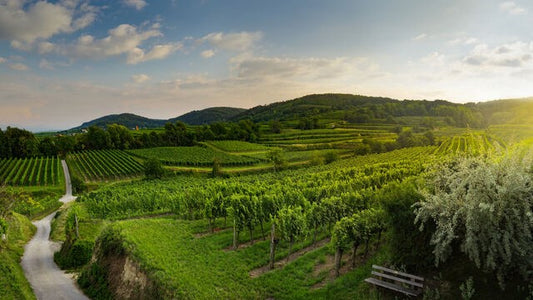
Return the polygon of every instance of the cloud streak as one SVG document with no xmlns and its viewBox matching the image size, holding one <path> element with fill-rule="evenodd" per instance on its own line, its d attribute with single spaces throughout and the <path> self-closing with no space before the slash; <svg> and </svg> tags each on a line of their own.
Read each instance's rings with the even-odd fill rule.
<svg viewBox="0 0 533 300">
<path fill-rule="evenodd" d="M 502 2 L 500 5 L 500 10 L 512 15 L 522 15 L 527 13 L 527 10 L 522 7 L 518 6 L 515 2 L 511 1 L 505 1 L 507 2 Z"/>
<path fill-rule="evenodd" d="M 128 6 L 137 9 L 135 10 L 140 10 L 146 6 L 147 5 L 146 1 L 142 0 L 124 0 L 123 3 Z"/>
</svg>

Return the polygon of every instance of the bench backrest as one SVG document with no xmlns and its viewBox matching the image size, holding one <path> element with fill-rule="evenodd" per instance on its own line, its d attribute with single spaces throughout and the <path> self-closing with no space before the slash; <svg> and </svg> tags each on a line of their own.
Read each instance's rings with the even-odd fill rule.
<svg viewBox="0 0 533 300">
<path fill-rule="evenodd" d="M 409 285 L 415 288 L 423 288 L 424 284 L 424 278 L 417 276 L 398 271 L 376 265 L 372 265 L 373 270 L 372 275 L 379 277 L 384 278 Z"/>
</svg>

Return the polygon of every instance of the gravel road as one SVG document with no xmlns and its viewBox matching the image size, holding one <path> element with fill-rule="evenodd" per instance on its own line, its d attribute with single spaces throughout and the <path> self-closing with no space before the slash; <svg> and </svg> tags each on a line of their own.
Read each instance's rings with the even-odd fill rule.
<svg viewBox="0 0 533 300">
<path fill-rule="evenodd" d="M 58 267 L 53 260 L 53 255 L 55 251 L 59 250 L 59 244 L 49 240 L 51 225 L 51 221 L 56 213 L 53 213 L 38 221 L 32 222 L 37 228 L 36 234 L 25 247 L 25 249 L 21 264 L 24 270 L 26 277 L 30 283 L 37 298 L 42 300 L 55 299 L 89 299 L 77 287 L 71 277 L 61 270 Z M 66 188 L 66 194 L 59 200 L 65 204 L 76 199 L 72 194 L 70 178 L 67 165 L 64 160 L 61 161 L 65 176 Z"/>
</svg>

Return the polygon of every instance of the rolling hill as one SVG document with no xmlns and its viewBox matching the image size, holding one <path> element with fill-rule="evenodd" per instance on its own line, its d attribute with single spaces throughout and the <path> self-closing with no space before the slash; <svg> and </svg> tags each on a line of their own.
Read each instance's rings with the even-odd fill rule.
<svg viewBox="0 0 533 300">
<path fill-rule="evenodd" d="M 194 125 L 200 125 L 213 123 L 215 122 L 228 121 L 237 115 L 246 111 L 246 109 L 239 108 L 225 107 L 214 107 L 201 110 L 195 110 L 178 117 L 167 120 L 171 122 L 181 121 L 187 124 Z"/>
<path fill-rule="evenodd" d="M 129 113 L 115 114 L 105 116 L 86 122 L 79 126 L 66 130 L 69 132 L 76 132 L 91 126 L 105 127 L 111 124 L 119 124 L 127 127 L 128 128 L 134 128 L 137 126 L 140 128 L 154 128 L 163 127 L 168 122 L 172 122 L 181 121 L 190 125 L 196 125 L 209 124 L 214 122 L 227 121 L 236 115 L 246 110 L 241 108 L 221 107 L 214 107 L 202 110 L 190 112 L 175 118 L 167 119 L 152 119 Z"/>
<path fill-rule="evenodd" d="M 92 125 L 103 127 L 114 123 L 123 125 L 129 128 L 153 128 L 162 127 L 165 123 L 179 121 L 192 125 L 210 124 L 215 122 L 228 121 L 237 121 L 249 119 L 255 122 L 267 122 L 272 120 L 287 121 L 296 121 L 305 118 L 313 118 L 325 120 L 345 121 L 351 123 L 401 123 L 414 117 L 420 119 L 415 124 L 428 117 L 435 117 L 441 122 L 460 127 L 483 127 L 489 124 L 516 123 L 531 123 L 533 119 L 529 117 L 529 113 L 533 107 L 533 99 L 517 99 L 499 100 L 486 102 L 461 104 L 440 100 L 431 101 L 423 100 L 399 100 L 383 97 L 374 97 L 346 94 L 314 94 L 290 100 L 257 106 L 249 109 L 226 107 L 214 107 L 190 112 L 180 116 L 166 120 L 151 119 L 129 113 L 109 115 L 84 123 L 80 126 L 71 129 L 68 131 L 79 131 Z"/>
</svg>

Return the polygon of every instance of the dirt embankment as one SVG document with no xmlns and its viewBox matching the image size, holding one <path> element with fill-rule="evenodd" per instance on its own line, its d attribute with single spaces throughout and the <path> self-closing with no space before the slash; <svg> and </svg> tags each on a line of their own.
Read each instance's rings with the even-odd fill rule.
<svg viewBox="0 0 533 300">
<path fill-rule="evenodd" d="M 82 273 L 79 281 L 80 285 L 91 298 L 96 298 L 100 297 L 118 299 L 160 299 L 169 298 L 157 284 L 149 277 L 148 272 L 145 272 L 137 261 L 128 252 L 123 246 L 123 242 L 121 239 L 120 232 L 113 230 L 105 230 L 99 238 L 96 243 L 92 259 L 88 266 Z"/>
</svg>

